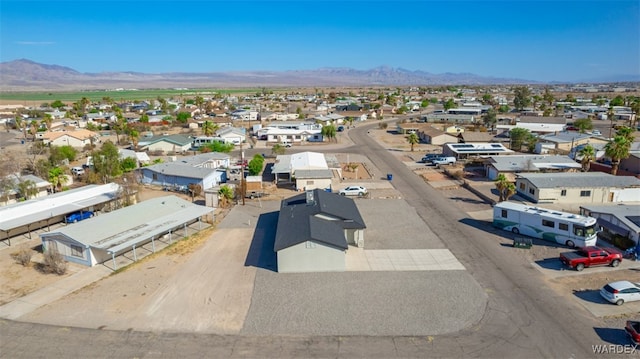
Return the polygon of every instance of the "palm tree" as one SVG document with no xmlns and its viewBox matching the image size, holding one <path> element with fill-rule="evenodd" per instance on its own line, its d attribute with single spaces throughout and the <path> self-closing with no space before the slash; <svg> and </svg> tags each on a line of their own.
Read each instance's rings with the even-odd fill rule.
<svg viewBox="0 0 640 359">
<path fill-rule="evenodd" d="M 629 157 L 630 153 L 631 142 L 626 136 L 622 135 L 616 135 L 611 141 L 606 144 L 604 149 L 606 156 L 611 159 L 611 174 L 616 176 L 618 169 L 621 160 Z"/>
<path fill-rule="evenodd" d="M 504 174 L 499 174 L 495 181 L 495 185 L 499 193 L 499 202 L 505 201 L 514 194 L 516 193 L 516 189 L 514 184 L 508 180 Z"/>
<path fill-rule="evenodd" d="M 321 133 L 324 137 L 327 137 L 330 141 L 336 137 L 336 128 L 332 123 L 331 125 L 322 126 Z"/>
<path fill-rule="evenodd" d="M 409 143 L 411 147 L 411 152 L 415 151 L 414 150 L 414 146 L 420 142 L 420 140 L 416 133 L 414 131 L 407 136 L 407 140 Z"/>
<path fill-rule="evenodd" d="M 43 120 L 48 131 L 52 130 L 51 129 L 53 120 L 51 115 L 47 114 L 45 114 Z"/>
<path fill-rule="evenodd" d="M 49 181 L 53 186 L 55 193 L 58 189 L 62 189 L 62 186 L 67 182 L 68 178 L 60 167 L 55 167 L 50 169 L 48 173 Z"/>
<path fill-rule="evenodd" d="M 37 188 L 35 182 L 34 182 L 30 180 L 23 180 L 25 181 L 21 181 L 17 184 L 20 195 L 26 200 L 27 200 L 33 197 L 37 194 Z"/>
<path fill-rule="evenodd" d="M 582 156 L 581 163 L 583 172 L 588 172 L 590 168 L 590 164 L 593 159 L 594 159 L 595 155 L 595 149 L 590 145 L 586 145 L 578 151 L 578 155 Z"/>
<path fill-rule="evenodd" d="M 202 126 L 203 132 L 205 136 L 210 136 L 218 130 L 219 126 L 216 124 L 210 121 L 205 121 Z"/>
<path fill-rule="evenodd" d="M 232 188 L 226 185 L 222 185 L 224 186 L 221 186 L 218 192 L 219 197 L 220 201 L 220 205 L 222 208 L 227 207 L 227 205 L 231 203 L 231 201 L 234 197 L 234 192 Z"/>
</svg>

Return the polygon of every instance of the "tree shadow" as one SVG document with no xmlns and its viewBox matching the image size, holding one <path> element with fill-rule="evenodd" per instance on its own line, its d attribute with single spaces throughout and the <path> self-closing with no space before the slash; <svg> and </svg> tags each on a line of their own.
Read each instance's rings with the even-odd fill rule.
<svg viewBox="0 0 640 359">
<path fill-rule="evenodd" d="M 249 249 L 245 261 L 245 266 L 251 266 L 277 272 L 277 257 L 274 248 L 276 231 L 279 212 L 277 211 L 260 214 Z"/>
<path fill-rule="evenodd" d="M 467 203 L 480 204 L 484 204 L 488 203 L 486 202 L 485 201 L 476 199 L 463 197 L 450 197 L 448 198 L 454 201 L 458 201 Z"/>
</svg>

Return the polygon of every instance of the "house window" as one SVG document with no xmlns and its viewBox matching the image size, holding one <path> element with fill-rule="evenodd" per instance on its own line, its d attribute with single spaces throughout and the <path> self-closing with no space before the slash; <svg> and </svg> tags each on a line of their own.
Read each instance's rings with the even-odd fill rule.
<svg viewBox="0 0 640 359">
<path fill-rule="evenodd" d="M 520 183 L 519 187 L 520 187 L 521 190 L 525 190 L 525 184 L 524 183 Z"/>
<path fill-rule="evenodd" d="M 503 209 L 501 211 L 501 217 L 504 218 L 508 218 L 508 217 L 507 213 L 508 214 L 507 210 Z"/>
<path fill-rule="evenodd" d="M 307 249 L 312 249 L 316 248 L 316 243 L 309 241 L 307 241 L 305 245 Z"/>
<path fill-rule="evenodd" d="M 311 181 L 307 181 L 307 185 L 314 185 L 314 181 L 312 179 Z"/>
<path fill-rule="evenodd" d="M 153 180 L 156 181 L 158 180 L 158 175 L 155 173 L 153 173 L 152 176 Z"/>
<path fill-rule="evenodd" d="M 83 248 L 80 246 L 75 245 L 71 245 L 71 255 L 77 257 L 83 258 L 84 257 Z"/>
<path fill-rule="evenodd" d="M 534 188 L 530 188 L 529 191 L 530 194 L 535 195 L 535 189 Z"/>
<path fill-rule="evenodd" d="M 591 191 L 589 190 L 583 190 L 580 192 L 580 196 L 583 197 L 590 197 L 591 195 Z"/>
<path fill-rule="evenodd" d="M 568 190 L 565 189 L 561 190 L 561 196 L 566 196 L 567 191 Z"/>
<path fill-rule="evenodd" d="M 554 228 L 555 226 L 555 222 L 547 220 L 542 219 L 544 220 L 542 220 L 542 225 L 547 227 Z"/>
<path fill-rule="evenodd" d="M 559 227 L 558 227 L 559 229 L 564 231 L 568 231 L 568 226 L 569 228 L 568 224 L 564 223 L 559 223 Z"/>
</svg>

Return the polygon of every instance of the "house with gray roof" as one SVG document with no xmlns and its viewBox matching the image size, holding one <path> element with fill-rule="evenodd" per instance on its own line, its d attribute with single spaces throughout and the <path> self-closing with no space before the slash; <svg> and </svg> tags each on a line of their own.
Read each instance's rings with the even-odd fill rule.
<svg viewBox="0 0 640 359">
<path fill-rule="evenodd" d="M 147 138 L 141 138 L 138 143 L 138 146 L 143 150 L 152 152 L 171 153 L 184 153 L 190 149 L 192 141 L 189 137 L 178 134 L 174 134 L 172 135 L 167 135 L 155 136 Z"/>
<path fill-rule="evenodd" d="M 513 176 L 515 179 L 515 174 L 525 172 L 542 172 L 546 173 L 555 172 L 576 172 L 581 170 L 582 166 L 578 163 L 567 156 L 553 155 L 511 155 L 507 156 L 492 156 L 484 161 L 485 172 L 487 177 L 491 180 L 495 180 L 501 173 L 508 177 Z"/>
<path fill-rule="evenodd" d="M 601 226 L 605 235 L 617 235 L 628 238 L 634 241 L 637 245 L 640 240 L 640 204 L 610 204 L 606 205 L 589 205 L 580 207 L 580 214 L 592 217 L 597 219 L 597 224 Z"/>
<path fill-rule="evenodd" d="M 537 144 L 536 145 L 536 152 L 539 153 L 542 147 L 552 148 L 556 150 L 568 153 L 573 147 L 580 145 L 589 143 L 590 144 L 606 143 L 606 140 L 600 140 L 591 136 L 593 135 L 570 131 L 560 132 L 552 134 L 540 136 Z"/>
<path fill-rule="evenodd" d="M 274 246 L 274 250 L 277 254 L 278 272 L 284 273 L 291 272 L 321 272 L 346 271 L 346 253 L 350 244 L 359 247 L 364 247 L 364 230 L 366 226 L 354 200 L 337 194 L 316 189 L 282 200 L 280 209 Z"/>
<path fill-rule="evenodd" d="M 575 173 L 523 173 L 518 175 L 516 179 L 516 186 L 517 194 L 535 203 L 607 203 L 640 201 L 640 179 L 630 176 L 616 176 L 600 172 L 577 172 Z"/>
</svg>

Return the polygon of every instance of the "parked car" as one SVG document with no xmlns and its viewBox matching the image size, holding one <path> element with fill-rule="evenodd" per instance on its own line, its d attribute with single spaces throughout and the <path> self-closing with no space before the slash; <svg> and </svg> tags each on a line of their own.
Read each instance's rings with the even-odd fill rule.
<svg viewBox="0 0 640 359">
<path fill-rule="evenodd" d="M 433 160 L 439 157 L 441 157 L 444 155 L 440 154 L 426 154 L 421 160 L 421 162 L 425 163 L 429 163 Z"/>
<path fill-rule="evenodd" d="M 361 197 L 367 194 L 368 192 L 366 188 L 361 186 L 350 186 L 346 188 L 339 191 L 339 194 L 345 196 L 359 196 Z"/>
<path fill-rule="evenodd" d="M 83 167 L 72 167 L 71 170 L 72 174 L 76 176 L 80 176 L 85 174 L 85 171 Z"/>
<path fill-rule="evenodd" d="M 246 193 L 245 194 L 245 198 L 253 199 L 256 198 L 261 198 L 267 195 L 268 194 L 260 191 L 250 191 Z"/>
<path fill-rule="evenodd" d="M 94 216 L 94 213 L 91 211 L 78 211 L 80 212 L 75 212 L 66 216 L 65 219 L 65 223 L 75 223 Z"/>
<path fill-rule="evenodd" d="M 344 126 L 341 125 L 337 127 L 337 132 L 341 132 L 344 131 Z"/>
<path fill-rule="evenodd" d="M 600 130 L 594 129 L 591 134 L 595 136 L 601 136 L 602 134 Z"/>
<path fill-rule="evenodd" d="M 603 249 L 595 246 L 581 248 L 580 250 L 571 252 L 565 252 L 560 254 L 560 261 L 565 265 L 575 269 L 578 271 L 582 271 L 586 267 L 598 265 L 609 265 L 616 268 L 622 260 L 622 255 L 621 253 Z"/>
<path fill-rule="evenodd" d="M 635 301 L 640 301 L 640 283 L 635 283 L 628 281 L 618 281 L 609 283 L 602 287 L 600 291 L 600 295 L 606 300 L 617 305 L 621 305 L 626 302 Z"/>
<path fill-rule="evenodd" d="M 630 338 L 631 341 L 636 345 L 640 345 L 640 321 L 632 321 L 630 320 L 626 322 L 625 331 Z"/>
<path fill-rule="evenodd" d="M 456 163 L 456 158 L 454 157 L 437 157 L 430 162 L 434 164 L 435 165 L 452 165 Z"/>
</svg>

